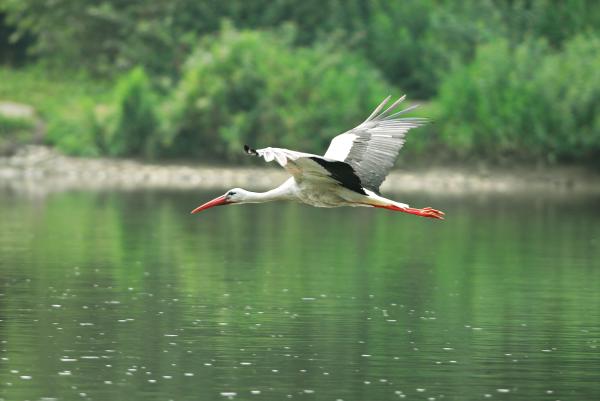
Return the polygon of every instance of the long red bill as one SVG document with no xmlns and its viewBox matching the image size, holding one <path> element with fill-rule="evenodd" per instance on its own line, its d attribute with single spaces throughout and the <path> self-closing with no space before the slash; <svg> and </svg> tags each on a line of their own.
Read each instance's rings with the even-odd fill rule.
<svg viewBox="0 0 600 401">
<path fill-rule="evenodd" d="M 191 213 L 191 214 L 195 214 L 207 209 L 217 206 L 226 205 L 230 203 L 227 199 L 226 195 L 223 195 L 203 204 L 194 209 Z"/>
</svg>

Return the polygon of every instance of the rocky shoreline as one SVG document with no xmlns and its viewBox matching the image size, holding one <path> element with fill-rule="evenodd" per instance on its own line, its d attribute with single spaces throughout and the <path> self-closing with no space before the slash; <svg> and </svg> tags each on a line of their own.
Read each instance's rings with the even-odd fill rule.
<svg viewBox="0 0 600 401">
<path fill-rule="evenodd" d="M 49 148 L 40 146 L 25 146 L 12 156 L 0 157 L 0 190 L 7 190 L 41 194 L 69 190 L 130 190 L 145 189 L 216 190 L 238 186 L 256 190 L 263 190 L 274 187 L 286 179 L 286 172 L 279 168 L 235 167 L 163 164 L 104 158 L 80 158 L 65 156 Z M 558 195 L 600 195 L 600 174 L 576 168 L 555 167 L 536 171 L 523 168 L 512 171 L 494 171 L 483 169 L 460 170 L 455 168 L 435 167 L 431 169 L 410 171 L 394 170 L 383 184 L 382 192 L 428 192 L 452 195 L 515 193 L 544 193 Z"/>
</svg>

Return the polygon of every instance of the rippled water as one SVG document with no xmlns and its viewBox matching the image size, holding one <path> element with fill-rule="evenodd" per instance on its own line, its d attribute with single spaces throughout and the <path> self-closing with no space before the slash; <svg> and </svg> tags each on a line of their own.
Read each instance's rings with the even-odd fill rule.
<svg viewBox="0 0 600 401">
<path fill-rule="evenodd" d="M 178 192 L 129 193 L 69 192 L 38 198 L 6 193 L 0 194 L 0 399 L 5 400 L 333 400 L 600 400 L 600 216 L 598 199 L 560 200 L 543 197 L 472 199 L 407 196 L 403 198 L 417 206 L 432 206 L 447 211 L 447 221 L 439 222 L 382 210 L 360 209 L 318 209 L 286 203 L 217 208 L 193 217 L 188 212 L 213 194 Z"/>
</svg>

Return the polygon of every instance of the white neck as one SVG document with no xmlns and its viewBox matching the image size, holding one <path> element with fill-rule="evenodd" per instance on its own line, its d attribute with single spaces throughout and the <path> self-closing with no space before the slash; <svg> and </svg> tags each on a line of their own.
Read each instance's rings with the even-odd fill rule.
<svg viewBox="0 0 600 401">
<path fill-rule="evenodd" d="M 244 199 L 241 203 L 260 203 L 281 200 L 290 200 L 295 198 L 295 183 L 292 179 L 285 182 L 281 185 L 273 189 L 266 192 L 260 192 L 262 193 L 247 191 L 244 192 Z"/>
</svg>

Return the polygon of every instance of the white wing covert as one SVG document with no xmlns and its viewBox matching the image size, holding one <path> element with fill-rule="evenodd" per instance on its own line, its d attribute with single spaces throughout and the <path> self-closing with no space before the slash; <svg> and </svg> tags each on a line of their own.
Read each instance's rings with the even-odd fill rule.
<svg viewBox="0 0 600 401">
<path fill-rule="evenodd" d="M 327 185 L 338 184 L 358 193 L 365 194 L 360 179 L 352 167 L 347 163 L 342 161 L 329 159 L 317 155 L 289 150 L 281 148 L 273 148 L 253 149 L 245 145 L 244 149 L 247 154 L 263 157 L 265 161 L 269 162 L 275 160 L 299 183 L 306 180 L 323 185 Z"/>
<path fill-rule="evenodd" d="M 321 157 L 316 155 L 294 151 L 282 148 L 275 148 L 271 147 L 260 149 L 253 149 L 245 145 L 244 149 L 247 154 L 254 155 L 261 157 L 267 162 L 275 161 L 282 167 L 298 180 L 303 178 L 303 175 L 309 173 L 311 165 L 306 165 L 302 162 L 302 158 Z"/>
</svg>

